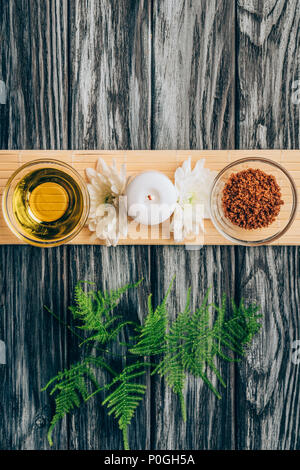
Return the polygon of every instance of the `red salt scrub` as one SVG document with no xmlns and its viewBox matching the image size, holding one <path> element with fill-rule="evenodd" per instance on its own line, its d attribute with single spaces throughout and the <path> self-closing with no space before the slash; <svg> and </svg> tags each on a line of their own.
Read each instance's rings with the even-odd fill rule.
<svg viewBox="0 0 300 470">
<path fill-rule="evenodd" d="M 280 188 L 273 175 L 269 175 L 258 169 L 250 168 L 231 175 L 224 187 L 223 191 L 222 204 L 225 216 L 235 225 L 248 230 L 256 229 L 266 227 L 274 222 L 280 211 L 281 207 L 284 203 L 281 197 L 281 193 Z"/>
</svg>

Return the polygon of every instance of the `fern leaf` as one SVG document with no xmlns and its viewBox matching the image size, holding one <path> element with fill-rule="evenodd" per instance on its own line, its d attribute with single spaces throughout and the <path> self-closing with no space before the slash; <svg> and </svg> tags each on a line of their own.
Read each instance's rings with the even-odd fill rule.
<svg viewBox="0 0 300 470">
<path fill-rule="evenodd" d="M 222 297 L 221 306 L 209 305 L 208 301 L 209 291 L 208 291 L 200 307 L 192 314 L 190 310 L 189 292 L 185 310 L 179 314 L 176 320 L 171 324 L 169 333 L 165 335 L 165 345 L 163 358 L 153 372 L 161 375 L 173 391 L 179 396 L 182 407 L 183 416 L 185 419 L 185 409 L 183 395 L 186 373 L 190 373 L 195 376 L 201 378 L 217 397 L 222 398 L 210 379 L 208 373 L 209 369 L 223 387 L 227 387 L 215 362 L 216 356 L 229 361 L 238 361 L 244 354 L 244 349 L 261 327 L 259 320 L 262 316 L 257 314 L 258 310 L 256 306 L 245 307 L 243 300 L 238 307 L 233 302 L 232 307 L 232 316 L 226 321 L 226 313 L 227 307 L 226 296 Z M 213 311 L 217 311 L 217 318 L 211 326 Z M 232 353 L 239 357 L 231 357 Z M 147 337 L 151 337 L 150 332 Z"/>
<path fill-rule="evenodd" d="M 257 334 L 261 327 L 259 320 L 262 318 L 262 314 L 258 314 L 259 308 L 255 305 L 245 306 L 243 301 L 243 299 L 238 307 L 232 300 L 232 308 L 233 314 L 231 318 L 227 320 L 224 320 L 222 326 L 219 328 L 214 327 L 214 334 L 219 346 L 217 352 L 221 357 L 232 361 L 224 352 L 224 348 L 237 354 L 239 357 L 233 360 L 240 360 L 240 358 L 244 356 L 246 347 L 252 340 L 256 333 Z"/>
<path fill-rule="evenodd" d="M 190 290 L 189 288 L 185 308 L 174 321 L 170 322 L 166 303 L 173 284 L 174 277 L 162 302 L 153 310 L 152 295 L 148 296 L 148 313 L 143 324 L 138 330 L 134 345 L 128 350 L 133 354 L 141 356 L 160 356 L 158 364 L 154 367 L 152 374 L 158 373 L 179 398 L 181 404 L 183 419 L 187 420 L 184 399 L 184 391 L 187 373 L 201 378 L 217 397 L 221 397 L 211 377 L 215 377 L 219 384 L 226 386 L 215 360 L 221 358 L 227 361 L 239 361 L 245 354 L 246 348 L 261 327 L 259 309 L 254 305 L 246 306 L 242 300 L 238 306 L 232 301 L 232 315 L 228 318 L 226 296 L 222 297 L 221 305 L 208 304 L 209 290 L 201 305 L 192 314 L 190 306 Z M 110 391 L 103 403 L 108 409 L 109 414 L 116 418 L 123 435 L 125 449 L 129 449 L 128 438 L 128 428 L 145 393 L 147 387 L 140 381 L 150 363 L 139 362 L 126 366 L 119 375 L 100 357 L 88 357 L 84 360 L 61 372 L 51 379 L 43 390 L 50 389 L 50 394 L 55 396 L 55 413 L 50 424 L 48 435 L 49 442 L 52 446 L 52 433 L 56 423 L 72 410 L 102 390 Z M 111 312 L 118 304 L 121 297 L 128 289 L 139 285 L 141 281 L 135 284 L 129 284 L 115 291 L 103 292 L 92 289 L 85 292 L 80 282 L 75 289 L 75 305 L 71 308 L 74 318 L 79 321 L 78 328 L 90 332 L 90 336 L 83 340 L 82 344 L 94 342 L 102 344 L 115 340 L 124 326 L 132 322 L 122 321 L 122 316 L 112 316 Z M 115 377 L 108 385 L 100 387 L 95 378 L 93 367 L 103 367 Z"/>
<path fill-rule="evenodd" d="M 257 314 L 258 308 L 255 306 L 245 307 L 242 301 L 238 308 L 233 302 L 233 310 L 231 318 L 227 320 L 225 319 L 227 306 L 226 297 L 223 295 L 221 307 L 205 304 L 192 315 L 188 326 L 186 338 L 183 349 L 183 360 L 186 370 L 196 376 L 200 376 L 219 399 L 220 395 L 209 379 L 207 373 L 208 368 L 214 374 L 221 384 L 225 387 L 226 385 L 220 373 L 215 364 L 215 358 L 220 357 L 228 361 L 236 361 L 240 358 L 231 358 L 228 353 L 234 353 L 239 356 L 243 356 L 245 347 L 259 330 L 261 326 L 259 320 L 262 316 Z M 217 318 L 211 327 L 210 320 L 213 310 L 217 310 Z"/>
<path fill-rule="evenodd" d="M 52 418 L 48 432 L 48 440 L 50 445 L 53 445 L 52 435 L 55 425 L 66 415 L 75 408 L 80 406 L 81 402 L 87 400 L 89 396 L 88 387 L 88 383 L 92 384 L 94 388 L 98 391 L 102 389 L 99 385 L 96 379 L 93 370 L 88 366 L 92 364 L 104 366 L 104 361 L 100 358 L 86 358 L 83 362 L 77 363 L 70 367 L 71 368 L 60 372 L 53 378 L 49 382 L 41 391 L 44 391 L 51 387 L 50 395 L 55 395 L 55 413 Z"/>
<path fill-rule="evenodd" d="M 191 314 L 190 305 L 190 290 L 189 290 L 185 309 L 172 324 L 169 333 L 166 338 L 167 346 L 167 352 L 158 367 L 158 373 L 165 377 L 167 383 L 179 397 L 181 403 L 183 418 L 186 419 L 185 412 L 185 407 L 183 395 L 187 372 L 201 378 L 218 397 L 221 397 L 209 379 L 206 370 L 208 366 L 225 386 L 218 369 L 215 366 L 213 360 L 215 352 L 210 336 L 210 312 L 208 302 L 209 291 L 207 292 L 201 305 L 195 313 Z"/>
<path fill-rule="evenodd" d="M 119 428 L 122 430 L 125 450 L 129 450 L 128 435 L 128 428 L 135 413 L 137 407 L 143 398 L 146 390 L 146 385 L 137 383 L 134 379 L 145 374 L 145 367 L 150 364 L 143 363 L 138 363 L 125 367 L 121 373 L 117 376 L 107 388 L 113 388 L 116 384 L 116 388 L 106 397 L 102 404 L 107 406 L 109 409 L 109 415 L 113 414 L 116 419 L 118 419 Z"/>
<path fill-rule="evenodd" d="M 157 372 L 160 375 L 165 378 L 166 382 L 173 392 L 178 395 L 181 406 L 183 420 L 186 421 L 186 408 L 184 398 L 184 390 L 186 379 L 186 373 L 184 367 L 182 353 L 182 345 L 185 338 L 185 334 L 190 316 L 190 297 L 191 289 L 188 290 L 186 305 L 184 311 L 180 313 L 171 326 L 169 332 L 166 336 L 166 345 L 164 357 L 155 369 L 154 368 L 153 374 Z"/>
<path fill-rule="evenodd" d="M 144 356 L 160 355 L 164 351 L 166 334 L 168 322 L 168 313 L 166 303 L 172 287 L 175 278 L 173 278 L 171 282 L 164 298 L 161 304 L 157 306 L 155 310 L 153 310 L 152 301 L 152 295 L 150 294 L 148 298 L 148 312 L 143 327 L 141 328 L 137 342 L 129 351 L 133 354 Z"/>
<path fill-rule="evenodd" d="M 124 322 L 115 327 L 112 325 L 122 317 L 118 316 L 111 317 L 111 311 L 117 306 L 122 295 L 130 289 L 138 286 L 143 281 L 139 281 L 134 284 L 128 284 L 117 290 L 106 292 L 91 290 L 85 292 L 82 287 L 83 282 L 79 282 L 76 286 L 74 295 L 75 301 L 75 306 L 70 307 L 73 317 L 80 322 L 79 329 L 93 332 L 93 334 L 83 341 L 81 345 L 92 341 L 96 341 L 101 344 L 104 344 L 116 337 L 119 332 L 123 327 L 132 322 Z"/>
</svg>

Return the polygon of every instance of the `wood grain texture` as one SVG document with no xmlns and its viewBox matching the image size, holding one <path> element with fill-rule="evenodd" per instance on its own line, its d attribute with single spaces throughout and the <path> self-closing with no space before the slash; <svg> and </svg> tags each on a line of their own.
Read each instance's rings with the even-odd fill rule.
<svg viewBox="0 0 300 470">
<path fill-rule="evenodd" d="M 171 148 L 299 148 L 299 105 L 291 104 L 294 82 L 299 79 L 299 2 L 295 0 L 209 0 L 99 0 L 44 0 L 1 0 L 0 5 L 0 79 L 7 85 L 8 103 L 0 106 L 0 148 L 158 149 Z M 116 248 L 71 246 L 45 251 L 29 247 L 1 246 L 0 251 L 0 339 L 7 343 L 7 364 L 0 367 L 0 449 L 47 449 L 46 433 L 52 401 L 39 389 L 56 372 L 80 357 L 76 340 L 42 308 L 45 303 L 70 322 L 67 310 L 75 283 L 80 278 L 94 279 L 99 287 L 113 288 L 143 276 L 146 281 L 138 291 L 129 293 L 120 307 L 135 320 L 144 318 L 146 297 L 150 290 L 154 291 L 154 302 L 160 301 L 173 274 L 178 274 L 169 304 L 172 313 L 183 305 L 187 287 L 193 286 L 193 307 L 200 301 L 208 285 L 212 283 L 211 297 L 218 302 L 222 293 L 260 303 L 264 314 L 264 328 L 248 352 L 246 361 L 235 367 L 220 366 L 228 386 L 220 403 L 199 381 L 188 379 L 186 394 L 189 419 L 186 427 L 181 421 L 178 404 L 160 380 L 147 378 L 148 394 L 130 430 L 130 448 L 159 449 L 233 448 L 244 449 L 299 449 L 299 369 L 291 363 L 291 342 L 299 338 L 299 249 L 292 247 L 258 248 L 206 247 L 197 252 L 186 252 L 183 247 L 120 247 Z M 121 433 L 113 420 L 107 417 L 96 400 L 77 412 L 55 429 L 55 448 L 88 449 L 122 449 Z M 108 380 L 106 374 L 99 374 L 99 380 Z"/>
<path fill-rule="evenodd" d="M 70 148 L 91 149 L 111 149 L 150 148 L 150 115 L 151 109 L 149 101 L 150 81 L 149 69 L 151 48 L 149 46 L 150 33 L 149 26 L 149 4 L 148 0 L 118 1 L 118 5 L 112 0 L 78 0 L 70 5 L 70 28 L 71 79 L 70 88 L 71 92 L 70 115 L 71 137 Z"/>
<path fill-rule="evenodd" d="M 261 306 L 264 317 L 262 331 L 256 338 L 247 355 L 247 360 L 238 365 L 236 377 L 236 391 L 237 449 L 269 449 L 273 450 L 292 449 L 299 449 L 300 442 L 299 433 L 299 367 L 292 363 L 292 342 L 299 337 L 299 249 L 291 247 L 267 248 L 239 249 L 237 258 L 240 268 L 237 274 L 240 280 L 239 287 L 240 295 L 244 296 L 246 302 L 258 302 Z"/>
<path fill-rule="evenodd" d="M 291 344 L 299 335 L 299 248 L 283 248 L 247 249 L 237 249 L 237 275 L 239 279 L 238 295 L 262 305 L 264 317 L 262 334 L 250 349 L 246 362 L 236 368 L 236 412 L 237 428 L 236 441 L 238 449 L 299 449 L 299 385 L 299 370 L 291 361 Z M 238 76 L 237 141 L 239 148 L 299 148 L 299 105 L 295 106 L 292 101 L 293 90 L 292 83 L 298 78 L 300 62 L 299 57 L 299 25 L 300 15 L 299 2 L 278 0 L 264 2 L 238 0 L 237 32 L 238 52 Z"/>
<path fill-rule="evenodd" d="M 71 69 L 70 142 L 71 148 L 90 149 L 126 149 L 149 148 L 150 144 L 150 43 L 150 2 L 121 0 L 116 7 L 116 2 L 103 0 L 96 2 L 79 0 L 71 5 L 70 42 Z M 110 250 L 104 247 L 95 247 L 70 247 L 71 272 L 70 290 L 78 279 L 90 279 L 96 281 L 99 288 L 112 289 L 141 278 L 145 278 L 144 286 L 136 293 L 129 293 L 127 308 L 122 313 L 131 321 L 143 320 L 146 313 L 146 300 L 150 289 L 150 262 L 149 247 L 120 247 Z M 107 412 L 99 406 L 99 398 L 75 414 L 70 424 L 70 449 L 122 449 L 123 445 L 121 433 L 114 419 L 107 417 Z M 144 403 L 139 409 L 130 430 L 129 438 L 131 449 L 146 449 L 150 447 L 150 378 L 147 372 L 148 391 Z M 73 360 L 77 359 L 76 342 L 70 344 Z M 99 373 L 99 381 L 108 381 L 107 374 Z M 119 355 L 123 351 L 117 348 L 114 352 Z M 116 367 L 121 368 L 121 361 L 116 361 Z"/>
<path fill-rule="evenodd" d="M 154 425 L 152 429 L 152 449 L 229 449 L 234 448 L 234 414 L 233 403 L 234 395 L 233 368 L 222 361 L 218 365 L 228 388 L 224 389 L 212 379 L 222 395 L 222 400 L 218 400 L 201 380 L 192 377 L 188 377 L 185 390 L 185 397 L 187 409 L 187 424 L 182 421 L 180 405 L 178 400 L 166 385 L 164 381 L 155 377 L 152 395 L 152 412 Z M 176 275 L 174 286 L 168 305 L 170 317 L 174 319 L 178 313 L 184 309 L 188 287 L 192 288 L 191 305 L 192 311 L 199 307 L 207 290 L 211 286 L 210 300 L 220 304 L 222 295 L 225 292 L 229 298 L 234 298 L 235 291 L 234 249 L 229 247 L 206 247 L 197 251 L 185 251 L 180 247 L 155 247 L 152 252 L 155 280 L 154 303 L 160 303 L 173 276 Z"/>
<path fill-rule="evenodd" d="M 4 148 L 7 147 L 8 138 L 7 133 L 8 135 L 8 127 L 6 123 L 8 122 L 8 113 L 7 98 L 6 75 L 6 66 L 5 49 L 0 46 L 1 53 L 0 56 L 0 76 L 1 86 L 5 87 L 6 95 L 6 100 L 4 99 L 5 97 L 1 100 L 0 109 L 0 148 Z M 5 37 L 5 33 L 6 25 L 2 19 L 0 22 L 0 42 L 2 46 Z M 5 13 L 8 2 L 1 1 L 0 4 L 0 17 L 1 19 L 5 18 Z"/>
<path fill-rule="evenodd" d="M 152 98 L 153 111 L 152 118 L 152 146 L 156 149 L 197 149 L 234 147 L 234 13 L 234 2 L 164 1 L 153 1 L 153 12 L 152 29 L 153 33 Z M 188 378 L 186 389 L 188 420 L 186 425 L 182 422 L 178 401 L 170 392 L 164 381 L 154 377 L 152 412 L 155 422 L 152 432 L 152 449 L 226 449 L 234 447 L 234 424 L 232 418 L 232 410 L 234 393 L 230 368 L 225 366 L 221 369 L 225 380 L 229 385 L 220 404 L 198 379 Z M 177 275 L 174 292 L 170 302 L 172 318 L 183 307 L 188 286 L 192 286 L 193 306 L 198 305 L 209 286 L 213 287 L 211 296 L 220 302 L 221 291 L 234 297 L 234 250 L 229 248 L 205 247 L 198 252 L 188 252 L 181 248 L 169 247 L 154 247 L 153 252 L 155 301 L 160 302 L 172 276 Z M 224 267 L 220 271 L 220 260 Z"/>
<path fill-rule="evenodd" d="M 147 297 L 151 290 L 150 278 L 151 272 L 150 247 L 118 247 L 113 249 L 97 246 L 87 249 L 87 247 L 68 247 L 70 263 L 70 277 L 69 292 L 73 291 L 75 284 L 81 279 L 95 282 L 99 289 L 107 290 L 116 289 L 128 283 L 144 279 L 143 283 L 138 289 L 129 291 L 124 297 L 119 306 L 115 312 L 126 319 L 140 324 L 143 320 L 147 311 Z M 123 449 L 122 434 L 115 419 L 108 416 L 107 410 L 100 405 L 105 396 L 101 395 L 92 400 L 84 407 L 75 414 L 70 424 L 70 449 Z M 148 449 L 150 445 L 151 420 L 150 405 L 151 387 L 149 373 L 147 373 L 145 383 L 149 386 L 144 400 L 138 409 L 135 417 L 129 429 L 129 442 L 132 449 Z M 120 372 L 126 363 L 125 353 L 127 349 L 116 344 L 111 348 L 113 356 L 113 368 Z M 80 351 L 78 347 L 78 341 L 70 337 L 69 348 L 73 361 L 77 361 L 80 357 Z M 100 371 L 97 376 L 99 383 L 104 384 L 112 380 L 112 376 Z M 128 330 L 125 335 L 121 335 L 120 340 L 129 342 Z M 109 354 L 106 359 L 111 360 Z"/>
<path fill-rule="evenodd" d="M 45 438 L 51 418 L 51 401 L 47 393 L 40 390 L 56 372 L 58 368 L 63 370 L 67 365 L 66 330 L 48 313 L 44 310 L 44 305 L 62 313 L 62 320 L 66 320 L 64 309 L 68 293 L 66 247 L 47 251 L 31 247 L 0 247 L 0 298 L 1 306 L 0 337 L 6 343 L 7 365 L 0 365 L 0 449 L 45 449 L 49 447 Z M 68 448 L 68 437 L 65 419 L 60 429 L 55 430 L 55 448 L 64 449 Z"/>
<path fill-rule="evenodd" d="M 152 101 L 153 105 L 152 122 L 152 142 L 153 148 L 187 149 L 191 148 L 208 149 L 234 148 L 234 82 L 235 66 L 234 33 L 235 14 L 234 3 L 230 0 L 191 1 L 185 0 L 153 0 L 153 72 Z"/>
<path fill-rule="evenodd" d="M 239 105 L 237 109 L 237 148 L 300 148 L 300 132 L 299 119 L 300 109 L 299 104 L 294 104 L 292 99 L 295 92 L 295 81 L 299 80 L 300 66 L 299 35 L 300 31 L 300 5 L 298 1 L 272 0 L 261 2 L 254 0 L 237 0 L 237 22 L 238 26 L 237 37 L 237 65 L 238 71 L 237 96 Z"/>
<path fill-rule="evenodd" d="M 1 382 L 0 449 L 48 449 L 46 435 L 52 412 L 49 396 L 40 390 L 46 383 L 50 375 L 67 366 L 67 350 L 65 330 L 43 310 L 44 303 L 62 312 L 68 291 L 66 249 L 40 250 L 28 247 L 14 248 L 6 246 L 1 249 L 0 283 L 1 287 L 1 338 L 6 342 L 7 364 L 0 367 Z M 3 0 L 0 4 L 1 53 L 0 60 L 1 79 L 7 87 L 7 103 L 0 106 L 0 128 L 1 148 L 66 148 L 68 144 L 68 100 L 67 1 L 47 0 L 43 3 L 33 0 L 28 1 L 19 0 L 13 1 Z M 68 449 L 67 423 L 63 421 L 60 432 L 55 432 L 55 448 Z"/>
<path fill-rule="evenodd" d="M 0 67 L 2 78 L 6 85 L 8 92 L 7 105 L 1 105 L 0 123 L 1 133 L 1 148 L 9 149 L 18 148 L 68 148 L 68 57 L 67 18 L 68 4 L 67 0 L 46 0 L 41 3 L 37 0 L 16 0 L 12 1 L 4 0 L 1 3 L 1 18 Z"/>
</svg>

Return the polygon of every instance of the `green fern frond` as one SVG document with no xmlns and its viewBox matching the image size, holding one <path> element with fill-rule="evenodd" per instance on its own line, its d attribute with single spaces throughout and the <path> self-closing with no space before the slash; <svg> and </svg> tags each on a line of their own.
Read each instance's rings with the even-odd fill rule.
<svg viewBox="0 0 300 470">
<path fill-rule="evenodd" d="M 259 322 L 261 315 L 257 314 L 258 308 L 254 306 L 245 307 L 242 301 L 238 308 L 233 302 L 233 310 L 231 318 L 226 321 L 226 314 L 227 306 L 226 297 L 223 295 L 221 306 L 218 307 L 214 305 L 210 306 L 206 304 L 206 308 L 203 308 L 203 304 L 190 319 L 187 331 L 187 337 L 183 349 L 183 360 L 186 370 L 196 376 L 200 376 L 219 399 L 221 397 L 208 377 L 207 372 L 208 368 L 225 388 L 226 385 L 220 373 L 215 364 L 215 358 L 220 357 L 228 361 L 236 361 L 241 358 L 233 358 L 228 355 L 233 353 L 239 356 L 243 356 L 245 347 L 259 330 L 261 326 Z M 217 318 L 211 327 L 210 325 L 211 317 L 214 310 L 217 310 Z"/>
<path fill-rule="evenodd" d="M 232 316 L 227 320 L 227 305 L 226 296 L 222 297 L 221 306 L 209 305 L 208 301 L 209 295 L 208 291 L 200 307 L 192 314 L 190 310 L 189 292 L 185 310 L 179 314 L 176 320 L 171 324 L 169 332 L 165 337 L 166 343 L 163 358 L 153 372 L 160 374 L 175 393 L 179 396 L 182 407 L 183 416 L 185 419 L 185 409 L 183 396 L 186 374 L 189 373 L 202 379 L 205 383 L 217 397 L 222 398 L 209 377 L 208 370 L 215 376 L 222 386 L 226 387 L 225 382 L 215 363 L 217 357 L 230 361 L 238 361 L 244 354 L 245 348 L 259 330 L 261 326 L 259 321 L 262 316 L 258 314 L 258 307 L 254 306 L 245 307 L 243 300 L 238 307 L 232 302 Z M 213 312 L 217 313 L 216 320 L 212 323 Z M 232 358 L 232 353 L 238 356 Z"/>
<path fill-rule="evenodd" d="M 134 284 L 128 284 L 116 290 L 108 292 L 104 292 L 92 290 L 85 292 L 82 287 L 82 282 L 80 282 L 76 285 L 74 294 L 75 302 L 75 306 L 69 307 L 72 313 L 74 318 L 80 321 L 79 329 L 95 332 L 91 336 L 84 340 L 81 345 L 92 341 L 96 341 L 101 344 L 104 344 L 116 338 L 121 329 L 132 322 L 123 322 L 115 327 L 113 326 L 116 321 L 121 320 L 122 317 L 118 316 L 111 317 L 111 311 L 117 306 L 122 295 L 130 289 L 138 286 L 143 281 L 139 281 Z"/>
<path fill-rule="evenodd" d="M 182 349 L 182 360 L 186 371 L 203 380 L 217 397 L 222 398 L 211 381 L 208 376 L 208 370 L 210 369 L 224 387 L 226 385 L 221 375 L 214 362 L 218 349 L 214 341 L 215 335 L 215 331 L 222 332 L 223 324 L 226 311 L 226 299 L 223 295 L 221 307 L 219 309 L 219 314 L 213 326 L 211 326 L 212 319 L 212 315 L 214 307 L 208 304 L 209 291 L 208 291 L 201 305 L 189 318 L 187 322 L 186 337 Z"/>
<path fill-rule="evenodd" d="M 148 313 L 146 317 L 145 322 L 140 331 L 137 339 L 137 343 L 131 348 L 128 350 L 133 354 L 144 356 L 160 355 L 164 351 L 165 345 L 165 340 L 168 322 L 168 311 L 166 305 L 167 300 L 171 290 L 175 277 L 173 277 L 165 296 L 161 304 L 157 306 L 155 310 L 153 310 L 152 301 L 152 294 L 149 295 L 148 300 Z"/>
<path fill-rule="evenodd" d="M 143 324 L 137 329 L 135 338 L 130 338 L 131 345 L 129 350 L 132 354 L 144 357 L 159 356 L 156 365 L 144 362 L 139 362 L 126 366 L 120 373 L 116 373 L 101 357 L 89 357 L 65 370 L 49 381 L 43 390 L 50 389 L 50 394 L 55 396 L 56 409 L 48 433 L 48 439 L 51 446 L 53 429 L 57 422 L 73 409 L 103 390 L 109 393 L 102 403 L 117 420 L 123 435 L 125 449 L 129 449 L 128 438 L 128 428 L 145 393 L 147 387 L 139 381 L 144 375 L 147 367 L 152 367 L 152 374 L 158 373 L 179 398 L 182 410 L 183 419 L 186 420 L 186 411 L 184 399 L 184 391 L 187 374 L 191 374 L 195 377 L 200 377 L 219 399 L 221 396 L 211 377 L 215 378 L 222 386 L 227 387 L 215 362 L 219 358 L 229 361 L 239 361 L 245 354 L 246 348 L 261 327 L 259 309 L 254 304 L 246 307 L 243 300 L 238 306 L 232 301 L 232 311 L 229 317 L 226 296 L 222 297 L 221 305 L 209 304 L 209 290 L 201 305 L 192 313 L 190 305 L 190 288 L 188 292 L 185 308 L 174 321 L 170 322 L 167 306 L 167 300 L 173 285 L 174 277 L 162 302 L 153 310 L 152 295 L 148 296 L 148 313 Z M 71 309 L 74 318 L 80 322 L 77 328 L 90 332 L 90 336 L 85 339 L 81 338 L 82 344 L 93 342 L 96 349 L 109 341 L 115 340 L 125 325 L 135 323 L 122 320 L 122 316 L 113 316 L 111 312 L 118 304 L 121 297 L 128 289 L 139 286 L 140 282 L 133 284 L 128 284 L 120 289 L 109 292 L 103 292 L 92 289 L 85 292 L 81 283 L 77 284 L 75 291 L 75 304 Z M 94 372 L 95 367 L 109 371 L 114 376 L 110 383 L 101 387 L 97 382 Z"/>
<path fill-rule="evenodd" d="M 119 428 L 122 430 L 125 450 L 129 450 L 128 435 L 128 428 L 135 413 L 137 407 L 145 394 L 146 388 L 145 384 L 140 384 L 135 381 L 136 378 L 145 375 L 145 368 L 150 364 L 141 362 L 125 367 L 123 370 L 106 388 L 111 388 L 117 385 L 115 389 L 105 399 L 102 404 L 107 406 L 109 409 L 109 415 L 113 414 L 116 419 L 118 419 Z"/>
<path fill-rule="evenodd" d="M 55 413 L 51 421 L 48 432 L 48 440 L 50 445 L 53 445 L 52 435 L 55 425 L 65 416 L 76 407 L 79 407 L 82 402 L 87 400 L 89 396 L 88 385 L 90 383 L 98 392 L 102 389 L 99 385 L 96 379 L 93 370 L 89 367 L 92 365 L 102 366 L 106 365 L 101 358 L 91 357 L 92 358 L 87 358 L 82 362 L 74 364 L 70 368 L 60 372 L 53 378 L 52 378 L 42 390 L 44 391 L 51 387 L 50 395 L 55 395 Z M 110 367 L 106 366 L 111 371 L 112 371 Z"/>
<path fill-rule="evenodd" d="M 190 316 L 190 299 L 191 289 L 188 290 L 186 305 L 184 311 L 179 314 L 177 318 L 172 324 L 169 332 L 166 336 L 166 346 L 163 358 L 154 370 L 152 374 L 158 373 L 165 378 L 166 382 L 173 392 L 178 395 L 181 406 L 183 420 L 186 421 L 186 408 L 184 398 L 184 390 L 186 379 L 186 374 L 183 362 L 182 351 L 182 346 L 183 342 L 186 338 L 185 333 L 187 329 Z"/>
<path fill-rule="evenodd" d="M 224 319 L 224 313 L 220 311 L 220 308 L 215 307 L 218 312 L 218 318 L 214 326 L 213 335 L 216 341 L 215 345 L 218 349 L 217 354 L 224 359 L 230 361 L 239 361 L 245 354 L 245 347 L 249 344 L 260 329 L 261 325 L 259 321 L 262 317 L 262 315 L 258 314 L 259 308 L 255 305 L 245 306 L 243 299 L 238 307 L 233 300 L 232 303 L 232 316 L 227 320 Z M 234 353 L 239 357 L 231 358 L 224 352 L 227 350 Z M 219 327 L 220 320 L 219 319 L 220 314 L 222 318 L 222 322 Z M 222 310 L 226 310 L 224 306 Z"/>
</svg>

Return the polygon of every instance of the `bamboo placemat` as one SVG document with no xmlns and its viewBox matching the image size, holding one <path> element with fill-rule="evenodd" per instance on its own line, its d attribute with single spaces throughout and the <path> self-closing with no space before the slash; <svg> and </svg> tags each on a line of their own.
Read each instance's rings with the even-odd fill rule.
<svg viewBox="0 0 300 470">
<path fill-rule="evenodd" d="M 300 187 L 300 150 L 252 150 L 190 151 L 161 150 L 155 151 L 34 151 L 19 151 L 0 151 L 0 193 L 2 198 L 3 190 L 8 179 L 14 171 L 26 162 L 37 159 L 56 159 L 71 164 L 85 179 L 85 168 L 94 167 L 100 156 L 110 165 L 115 158 L 117 164 L 126 163 L 128 176 L 133 176 L 141 172 L 149 170 L 155 170 L 163 172 L 173 181 L 176 168 L 181 165 L 190 155 L 194 166 L 197 160 L 206 158 L 206 166 L 212 170 L 218 171 L 231 162 L 241 158 L 252 157 L 268 158 L 280 163 L 290 172 L 298 188 Z M 152 230 L 152 238 L 147 237 L 149 227 L 141 227 L 140 238 L 130 238 L 130 229 L 128 238 L 119 241 L 119 245 L 146 245 L 150 244 L 165 245 L 183 244 L 198 245 L 203 243 L 202 237 L 178 243 L 171 239 L 164 239 L 161 232 L 156 229 Z M 283 237 L 273 243 L 275 245 L 300 245 L 300 215 L 298 206 L 296 218 L 293 224 Z M 227 245 L 232 244 L 220 235 L 210 220 L 205 220 L 204 245 Z M 22 242 L 10 231 L 5 222 L 1 210 L 0 219 L 0 244 L 21 244 Z M 78 236 L 72 240 L 71 244 L 104 244 L 99 240 L 94 241 L 88 229 L 84 228 Z"/>
</svg>

